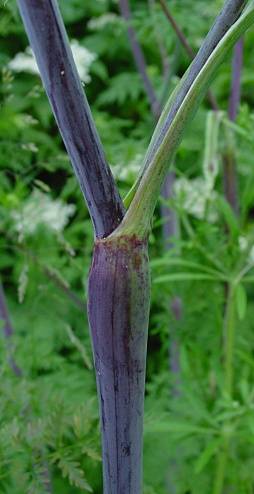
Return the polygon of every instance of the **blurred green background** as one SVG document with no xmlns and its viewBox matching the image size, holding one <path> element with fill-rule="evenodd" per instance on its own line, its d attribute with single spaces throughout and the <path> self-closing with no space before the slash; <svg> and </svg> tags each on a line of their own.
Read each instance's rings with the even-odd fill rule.
<svg viewBox="0 0 254 494">
<path fill-rule="evenodd" d="M 253 287 L 254 243 L 254 139 L 254 32 L 253 28 L 245 35 L 241 101 L 236 122 L 229 125 L 227 118 L 231 76 L 231 54 L 222 66 L 212 88 L 222 113 L 213 119 L 208 99 L 204 101 L 179 148 L 173 167 L 175 176 L 174 191 L 169 199 L 161 199 L 156 211 L 150 242 L 153 287 L 148 349 L 144 450 L 144 494 L 254 494 L 254 291 Z M 0 0 L 0 270 L 9 317 L 9 335 L 2 315 L 0 342 L 0 494 L 75 494 L 81 492 L 102 493 L 99 427 L 95 381 L 85 306 L 87 278 L 92 254 L 93 234 L 88 213 L 41 84 L 15 2 Z M 117 1 L 101 0 L 60 0 L 60 6 L 79 71 L 106 154 L 123 197 L 135 180 L 155 124 L 140 75 L 135 66 L 127 35 L 126 22 L 121 18 Z M 131 1 L 132 24 L 145 55 L 148 74 L 158 99 L 164 103 L 189 64 L 189 60 L 157 1 Z M 194 51 L 198 49 L 223 2 L 200 0 L 172 0 L 167 4 Z M 229 142 L 236 161 L 240 213 L 237 218 L 225 200 L 223 184 L 223 158 Z M 228 278 L 238 279 L 233 304 L 233 321 L 235 336 L 231 364 L 233 387 L 232 394 L 225 389 L 225 334 L 227 330 Z M 169 247 L 164 235 L 165 207 L 173 211 L 176 228 Z M 219 466 L 224 460 L 224 488 L 215 492 Z"/>
</svg>

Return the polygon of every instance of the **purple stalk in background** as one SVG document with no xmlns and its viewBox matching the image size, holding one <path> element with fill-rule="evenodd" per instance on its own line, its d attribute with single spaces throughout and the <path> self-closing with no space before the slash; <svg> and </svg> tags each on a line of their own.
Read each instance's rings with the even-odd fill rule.
<svg viewBox="0 0 254 494">
<path fill-rule="evenodd" d="M 165 0 L 158 0 L 165 15 L 174 30 L 177 37 L 184 48 L 187 54 L 192 61 L 195 57 L 195 53 L 188 41 L 183 32 L 177 23 L 174 17 L 171 13 L 169 9 Z M 219 107 L 216 99 L 212 92 L 209 90 L 207 94 L 208 99 L 211 105 L 211 107 L 214 111 L 218 111 Z"/>
<path fill-rule="evenodd" d="M 244 41 L 242 37 L 236 44 L 234 50 L 232 62 L 232 70 L 231 91 L 229 105 L 228 116 L 231 121 L 236 121 L 237 114 L 239 107 L 241 95 L 241 74 L 243 62 L 243 51 Z"/>
<path fill-rule="evenodd" d="M 161 108 L 155 92 L 149 77 L 147 73 L 147 69 L 144 55 L 140 45 L 134 28 L 132 24 L 132 17 L 129 4 L 129 0 L 119 0 L 119 5 L 121 14 L 127 25 L 127 31 L 130 44 L 132 52 L 138 72 L 142 79 L 144 87 L 151 109 L 153 115 L 156 121 L 159 117 L 161 112 Z"/>
<path fill-rule="evenodd" d="M 157 23 L 153 23 L 153 25 L 156 41 L 160 55 L 161 60 L 162 76 L 165 87 L 166 89 L 168 86 L 168 84 L 171 77 L 170 65 L 169 54 L 166 46 L 165 45 L 162 33 L 160 27 Z M 155 6 L 155 1 L 157 0 L 148 0 L 149 11 L 150 11 L 152 17 L 154 12 Z"/>
<path fill-rule="evenodd" d="M 224 170 L 224 190 L 225 196 L 233 211 L 238 217 L 239 211 L 238 191 L 237 182 L 236 163 L 234 150 L 231 145 L 230 140 L 230 134 L 229 136 L 229 142 L 226 143 L 226 150 L 223 156 Z M 229 101 L 228 116 L 229 120 L 233 122 L 236 120 L 238 110 L 240 102 L 241 88 L 241 76 L 243 61 L 243 46 L 244 42 L 242 37 L 236 44 L 234 50 L 232 61 L 232 66 L 231 89 Z"/>
<path fill-rule="evenodd" d="M 3 333 L 7 344 L 8 360 L 10 367 L 15 375 L 18 377 L 22 377 L 22 371 L 17 364 L 15 359 L 13 355 L 14 351 L 11 340 L 14 333 L 13 327 L 10 318 L 6 300 L 3 286 L 0 281 L 0 319 L 3 324 Z"/>
<path fill-rule="evenodd" d="M 181 391 L 179 389 L 180 385 L 180 372 L 181 374 L 179 347 L 178 337 L 176 331 L 176 327 L 182 318 L 183 308 L 183 304 L 181 298 L 176 295 L 171 298 L 169 309 L 173 317 L 173 323 L 170 329 L 169 361 L 169 366 L 174 379 L 174 383 L 172 389 L 173 396 L 177 397 Z M 179 235 L 179 228 L 178 219 L 176 213 L 165 204 L 162 203 L 161 208 L 161 216 L 163 220 L 162 231 L 165 250 L 169 250 L 173 247 L 172 238 L 177 238 Z M 169 172 L 162 188 L 162 197 L 167 200 L 173 197 L 173 190 L 175 179 L 174 172 Z"/>
<path fill-rule="evenodd" d="M 165 15 L 168 20 L 173 28 L 179 40 L 184 48 L 190 59 L 194 59 L 195 54 L 192 48 L 186 38 L 184 34 L 178 25 L 176 21 L 170 11 L 165 0 L 158 0 Z"/>
</svg>

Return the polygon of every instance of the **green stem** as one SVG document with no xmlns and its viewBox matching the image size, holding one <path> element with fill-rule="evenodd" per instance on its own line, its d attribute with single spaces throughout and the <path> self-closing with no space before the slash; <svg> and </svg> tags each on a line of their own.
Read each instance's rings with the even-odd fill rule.
<svg viewBox="0 0 254 494">
<path fill-rule="evenodd" d="M 228 439 L 225 439 L 223 443 L 221 451 L 218 457 L 217 469 L 216 472 L 213 494 L 222 494 L 223 490 L 225 474 L 227 466 L 228 455 L 229 443 Z"/>
<path fill-rule="evenodd" d="M 225 320 L 225 374 L 224 389 L 225 395 L 231 399 L 233 392 L 233 387 L 234 355 L 235 329 L 235 286 L 232 284 L 228 286 L 228 295 L 226 311 Z"/>
<path fill-rule="evenodd" d="M 234 371 L 234 354 L 235 332 L 235 284 L 232 283 L 227 286 L 228 291 L 224 327 L 224 390 L 224 394 L 228 399 L 232 399 L 233 393 Z M 217 461 L 217 466 L 213 491 L 213 494 L 222 494 L 224 485 L 229 454 L 230 440 L 229 432 L 230 424 L 228 421 L 223 424 L 222 436 L 223 434 L 223 440 Z"/>
<path fill-rule="evenodd" d="M 180 143 L 187 125 L 193 117 L 219 66 L 225 58 L 229 50 L 233 47 L 236 42 L 254 22 L 254 2 L 251 2 L 248 8 L 228 31 L 218 44 L 197 76 L 184 99 L 169 127 L 164 133 L 163 128 L 163 123 L 166 117 L 164 111 L 158 124 L 158 131 L 160 134 L 161 144 L 157 146 L 156 151 L 150 163 L 145 169 L 129 208 L 119 227 L 114 232 L 114 236 L 129 235 L 137 234 L 144 239 L 150 231 L 150 225 L 157 200 L 159 196 L 161 187 L 163 183 L 169 167 Z M 131 201 L 133 190 L 127 199 L 127 202 Z M 151 138 L 153 143 L 155 138 Z"/>
</svg>

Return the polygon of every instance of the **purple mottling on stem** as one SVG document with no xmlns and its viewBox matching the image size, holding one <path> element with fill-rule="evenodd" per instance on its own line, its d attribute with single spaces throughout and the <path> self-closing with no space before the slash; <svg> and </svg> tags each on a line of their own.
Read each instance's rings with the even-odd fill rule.
<svg viewBox="0 0 254 494">
<path fill-rule="evenodd" d="M 22 372 L 17 364 L 13 355 L 13 349 L 11 345 L 11 339 L 14 333 L 13 329 L 8 310 L 3 287 L 0 281 L 0 319 L 3 323 L 3 331 L 7 344 L 8 354 L 8 360 L 10 367 L 15 375 L 18 377 L 22 377 Z"/>
<path fill-rule="evenodd" d="M 89 278 L 89 290 L 88 313 L 92 340 L 98 392 L 100 405 L 103 458 L 104 494 L 140 494 L 142 490 L 142 454 L 143 416 L 147 337 L 150 297 L 150 284 L 147 243 L 136 238 L 122 237 L 119 239 L 100 241 L 95 244 L 93 260 Z"/>
<path fill-rule="evenodd" d="M 31 46 L 35 55 L 45 89 L 66 148 L 85 199 L 94 225 L 96 236 L 100 238 L 109 235 L 120 223 L 124 215 L 124 208 L 109 167 L 96 129 L 88 103 L 81 84 L 73 58 L 60 12 L 56 0 L 18 0 L 18 4 Z"/>
</svg>

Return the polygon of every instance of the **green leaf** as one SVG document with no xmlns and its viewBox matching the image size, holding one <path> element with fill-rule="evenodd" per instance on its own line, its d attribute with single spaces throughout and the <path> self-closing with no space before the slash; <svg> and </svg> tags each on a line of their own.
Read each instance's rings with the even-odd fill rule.
<svg viewBox="0 0 254 494">
<path fill-rule="evenodd" d="M 221 440 L 219 439 L 215 439 L 208 444 L 202 453 L 199 457 L 194 466 L 194 471 L 196 474 L 200 474 L 204 469 L 212 457 L 216 454 L 220 447 Z"/>
<path fill-rule="evenodd" d="M 168 433 L 173 434 L 177 436 L 185 436 L 199 434 L 203 435 L 204 434 L 211 434 L 213 431 L 213 429 L 199 426 L 195 424 L 190 423 L 183 421 L 171 421 L 170 418 L 168 422 L 160 421 L 152 423 L 146 424 L 145 429 L 145 433 Z"/>
<path fill-rule="evenodd" d="M 239 236 L 240 231 L 239 229 L 239 225 L 236 217 L 231 207 L 227 201 L 222 197 L 218 197 L 216 203 L 217 201 L 217 206 L 222 215 L 224 220 L 226 223 L 232 236 L 235 237 Z"/>
<path fill-rule="evenodd" d="M 236 288 L 235 294 L 236 300 L 236 305 L 238 316 L 240 320 L 243 320 L 246 314 L 247 304 L 247 296 L 245 288 L 242 284 L 238 284 Z"/>
<path fill-rule="evenodd" d="M 226 276 L 218 271 L 209 267 L 196 262 L 188 261 L 183 259 L 179 259 L 171 257 L 166 257 L 165 255 L 165 257 L 161 259 L 157 259 L 150 261 L 150 265 L 153 269 L 155 267 L 166 266 L 170 265 L 190 267 L 190 268 L 197 269 L 214 276 L 225 281 L 227 280 Z"/>
<path fill-rule="evenodd" d="M 154 279 L 153 282 L 158 284 L 170 282 L 174 281 L 201 280 L 214 281 L 218 281 L 218 277 L 212 275 L 201 273 L 181 272 L 183 273 L 179 273 L 164 275 L 160 276 Z"/>
<path fill-rule="evenodd" d="M 66 455 L 62 455 L 58 452 L 56 452 L 53 457 L 53 462 L 56 462 L 58 467 L 62 472 L 63 478 L 68 478 L 70 485 L 83 489 L 89 492 L 92 492 L 92 488 L 85 479 L 84 474 L 80 467 L 79 463 Z"/>
</svg>

